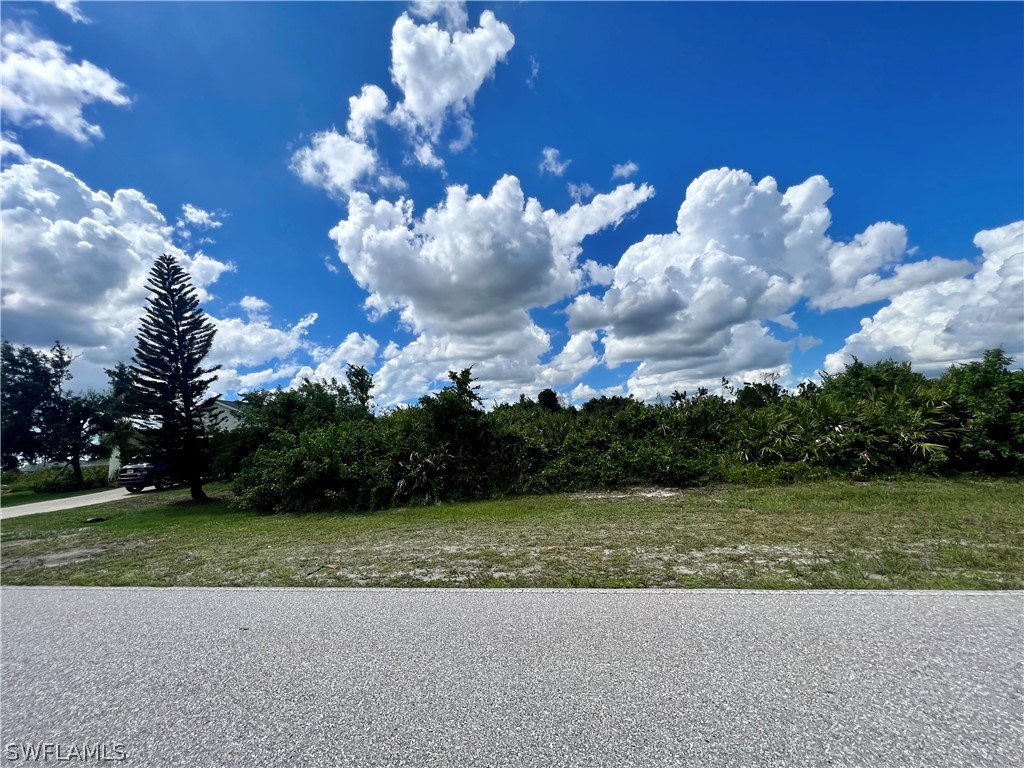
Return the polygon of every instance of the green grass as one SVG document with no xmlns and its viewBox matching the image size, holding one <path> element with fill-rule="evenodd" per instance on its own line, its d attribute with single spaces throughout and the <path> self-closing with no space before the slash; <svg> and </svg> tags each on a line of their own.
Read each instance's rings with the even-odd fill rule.
<svg viewBox="0 0 1024 768">
<path fill-rule="evenodd" d="M 110 490 L 110 488 L 105 487 L 81 491 L 83 490 L 49 493 L 42 493 L 29 490 L 5 492 L 0 495 L 0 506 L 5 507 L 18 506 L 31 503 L 74 497 Z"/>
<path fill-rule="evenodd" d="M 684 491 L 666 497 L 647 497 L 637 493 L 553 495 L 392 510 L 370 514 L 259 515 L 233 509 L 226 486 L 208 486 L 217 502 L 198 506 L 189 501 L 187 489 L 145 495 L 119 503 L 7 520 L 0 529 L 0 579 L 5 584 L 142 585 L 636 587 L 1024 589 L 1024 484 L 1011 481 L 910 479 L 891 482 L 822 482 L 763 488 L 731 486 Z M 86 525 L 85 518 L 99 514 L 108 520 Z"/>
</svg>

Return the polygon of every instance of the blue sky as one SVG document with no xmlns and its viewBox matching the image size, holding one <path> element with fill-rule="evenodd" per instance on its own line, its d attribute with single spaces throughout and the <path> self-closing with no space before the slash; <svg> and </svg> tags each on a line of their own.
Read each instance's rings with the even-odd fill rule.
<svg viewBox="0 0 1024 768">
<path fill-rule="evenodd" d="M 713 3 L 80 3 L 7 3 L 3 21 L 3 336 L 14 343 L 46 347 L 57 337 L 77 350 L 76 384 L 102 386 L 102 369 L 130 357 L 149 265 L 165 249 L 183 258 L 219 327 L 215 356 L 225 394 L 341 374 L 350 361 L 375 372 L 379 405 L 409 401 L 440 385 L 447 370 L 472 364 L 489 399 L 507 400 L 551 386 L 577 403 L 599 393 L 662 394 L 778 370 L 789 385 L 851 359 L 904 358 L 930 374 L 996 346 L 1024 356 L 1024 6 L 1017 3 Z"/>
</svg>

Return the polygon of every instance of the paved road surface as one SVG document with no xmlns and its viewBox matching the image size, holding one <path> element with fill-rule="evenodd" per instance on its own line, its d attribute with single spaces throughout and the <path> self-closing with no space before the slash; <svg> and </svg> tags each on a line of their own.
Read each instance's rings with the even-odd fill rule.
<svg viewBox="0 0 1024 768">
<path fill-rule="evenodd" d="M 129 494 L 125 488 L 117 488 L 109 490 L 52 500 L 25 504 L 9 507 L 0 507 L 0 519 L 5 519 L 27 515 L 49 512 L 88 506 L 131 498 L 136 494 Z"/>
<path fill-rule="evenodd" d="M 453 766 L 654 766 L 1021 766 L 1024 762 L 1021 637 L 1024 593 L 360 590 L 5 588 L 2 597 L 2 761 L 28 741 L 87 746 L 103 743 L 109 756 L 124 748 L 129 766 Z"/>
</svg>

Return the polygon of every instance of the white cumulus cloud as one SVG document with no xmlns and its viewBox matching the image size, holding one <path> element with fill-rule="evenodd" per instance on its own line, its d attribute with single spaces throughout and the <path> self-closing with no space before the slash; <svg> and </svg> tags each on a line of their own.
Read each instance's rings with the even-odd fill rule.
<svg viewBox="0 0 1024 768">
<path fill-rule="evenodd" d="M 409 10 L 417 17 L 428 21 L 439 17 L 445 21 L 446 28 L 452 31 L 465 30 L 468 25 L 468 15 L 465 4 L 460 0 L 414 0 Z"/>
<path fill-rule="evenodd" d="M 210 289 L 233 265 L 199 252 L 185 252 L 173 242 L 174 229 L 155 205 L 136 189 L 121 189 L 111 194 L 93 189 L 62 167 L 40 158 L 8 166 L 0 175 L 0 223 L 3 233 L 3 254 L 0 289 L 4 338 L 15 344 L 47 349 L 57 338 L 82 356 L 74 363 L 74 387 L 105 387 L 103 368 L 130 359 L 135 347 L 135 336 L 149 293 L 145 285 L 155 259 L 164 252 L 175 256 L 189 274 L 202 302 L 211 300 Z M 246 296 L 239 303 L 249 319 L 210 317 L 218 329 L 209 361 L 225 365 L 214 388 L 221 393 L 292 376 L 297 368 L 294 357 L 306 349 L 305 332 L 317 316 L 310 314 L 288 329 L 275 328 L 267 318 L 269 303 L 257 297 Z M 239 369 L 261 367 L 256 372 Z"/>
<path fill-rule="evenodd" d="M 156 256 L 169 252 L 179 258 L 204 296 L 205 290 L 232 266 L 200 253 L 186 254 L 172 243 L 173 230 L 159 211 L 141 192 L 125 188 L 112 194 L 93 190 L 60 166 L 45 160 L 34 159 L 8 168 L 2 172 L 2 213 L 4 244 L 2 304 L 5 336 L 28 344 L 47 345 L 58 338 L 74 347 L 117 350 L 120 355 L 131 345 L 146 294 L 144 282 Z"/>
<path fill-rule="evenodd" d="M 210 356 L 211 361 L 231 368 L 259 365 L 274 359 L 284 359 L 302 347 L 307 330 L 317 319 L 317 313 L 310 313 L 289 329 L 274 328 L 266 317 L 252 314 L 248 319 L 232 318 L 211 318 L 217 330 Z"/>
<path fill-rule="evenodd" d="M 290 386 L 297 387 L 306 379 L 313 381 L 335 379 L 343 384 L 349 364 L 370 368 L 376 359 L 379 346 L 378 342 L 369 335 L 352 332 L 336 347 L 313 347 L 309 352 L 316 366 L 302 366 L 295 374 Z"/>
<path fill-rule="evenodd" d="M 315 134 L 310 145 L 295 152 L 292 157 L 291 168 L 305 183 L 320 187 L 333 194 L 343 196 L 350 194 L 357 184 L 376 169 L 378 162 L 377 154 L 372 148 L 332 129 Z"/>
<path fill-rule="evenodd" d="M 436 23 L 421 25 L 404 13 L 396 20 L 392 32 L 392 80 L 402 90 L 403 98 L 388 118 L 422 141 L 436 144 L 448 119 L 453 117 L 459 124 L 461 135 L 453 144 L 456 151 L 468 144 L 472 134 L 472 122 L 468 112 L 476 94 L 485 80 L 492 75 L 498 62 L 503 61 L 514 44 L 515 39 L 508 27 L 497 19 L 491 11 L 483 11 L 477 29 L 448 31 Z"/>
<path fill-rule="evenodd" d="M 0 109 L 9 125 L 22 126 L 45 125 L 80 142 L 103 136 L 101 128 L 84 118 L 83 107 L 95 103 L 107 103 L 123 107 L 131 102 L 124 92 L 125 85 L 106 71 L 87 61 L 73 63 L 66 58 L 69 49 L 50 40 L 40 38 L 32 27 L 26 24 L 4 21 L 2 28 L 2 45 L 0 49 L 0 67 L 4 71 L 0 83 Z"/>
<path fill-rule="evenodd" d="M 388 97 L 380 87 L 372 84 L 363 86 L 359 95 L 349 97 L 349 110 L 350 114 L 347 124 L 347 131 L 349 136 L 356 141 L 365 141 L 372 126 L 386 115 L 389 104 Z"/>
<path fill-rule="evenodd" d="M 223 225 L 223 221 L 218 218 L 224 215 L 222 212 L 210 212 L 187 203 L 182 206 L 182 214 L 177 223 L 181 227 L 190 226 L 199 229 L 214 229 L 219 228 Z"/>
<path fill-rule="evenodd" d="M 534 323 L 528 310 L 549 305 L 576 292 L 586 279 L 587 269 L 578 263 L 582 239 L 617 223 L 650 196 L 654 190 L 627 185 L 566 212 L 545 211 L 536 199 L 526 198 L 516 177 L 504 176 L 487 195 L 471 195 L 465 186 L 449 186 L 444 201 L 416 219 L 411 201 L 373 201 L 364 193 L 354 193 L 348 201 L 348 216 L 331 231 L 342 262 L 369 295 L 366 305 L 376 315 L 398 310 L 402 323 L 419 335 L 414 342 L 389 354 L 381 372 L 382 393 L 391 403 L 423 391 L 421 385 L 457 368 L 476 363 L 475 371 L 494 393 L 539 380 L 539 358 L 550 350 L 550 335 Z M 584 370 L 596 361 L 595 354 L 578 355 L 582 341 L 575 340 L 555 368 Z M 585 332 L 582 338 L 592 345 L 594 337 Z"/>
<path fill-rule="evenodd" d="M 629 161 L 623 164 L 617 164 L 613 166 L 612 179 L 622 178 L 628 178 L 638 171 L 639 169 L 638 165 L 631 161 Z"/>
<path fill-rule="evenodd" d="M 825 233 L 832 220 L 826 204 L 833 192 L 824 177 L 815 176 L 782 192 L 770 176 L 755 183 L 748 173 L 724 168 L 707 172 L 691 183 L 678 213 L 676 232 L 648 236 L 625 251 L 615 268 L 610 286 L 601 297 L 586 293 L 575 298 L 568 310 L 570 331 L 601 330 L 606 365 L 639 364 L 629 380 L 630 391 L 644 397 L 713 383 L 722 375 L 739 378 L 764 370 L 784 368 L 795 342 L 776 339 L 765 324 L 771 321 L 796 329 L 791 309 L 803 298 L 818 310 L 857 305 L 900 294 L 965 272 L 969 265 L 940 258 L 906 264 L 907 238 L 904 227 L 884 221 L 870 226 L 848 242 L 834 241 Z"/>
<path fill-rule="evenodd" d="M 848 337 L 842 349 L 826 357 L 826 370 L 836 372 L 855 356 L 867 362 L 873 362 L 890 357 L 913 361 L 915 368 L 926 373 L 939 373 L 950 365 L 980 359 L 986 350 L 1000 346 L 1019 362 L 1024 356 L 1024 220 L 1000 228 L 979 232 L 973 241 L 982 252 L 979 265 L 967 264 L 974 274 L 950 276 L 932 283 L 900 292 L 884 307 L 862 321 L 860 330 Z"/>
</svg>

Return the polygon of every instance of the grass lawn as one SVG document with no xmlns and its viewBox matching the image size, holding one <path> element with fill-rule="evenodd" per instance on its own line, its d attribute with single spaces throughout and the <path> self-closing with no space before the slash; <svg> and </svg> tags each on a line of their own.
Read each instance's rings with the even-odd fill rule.
<svg viewBox="0 0 1024 768">
<path fill-rule="evenodd" d="M 730 486 L 692 490 L 554 495 L 392 510 L 369 514 L 261 515 L 234 510 L 226 486 L 207 486 L 218 502 L 195 506 L 184 489 L 145 495 L 115 504 L 9 519 L 0 526 L 0 579 L 4 584 L 143 585 L 635 587 L 1024 589 L 1024 484 L 1012 481 L 911 479 L 888 482 L 826 482 L 762 488 Z M 85 524 L 86 517 L 107 516 L 104 522 Z"/>
<path fill-rule="evenodd" d="M 110 490 L 111 488 L 104 487 L 84 491 L 80 490 L 75 491 L 48 493 L 40 493 L 29 490 L 5 492 L 0 495 L 0 506 L 5 507 L 18 506 L 26 504 L 80 496 Z"/>
</svg>

